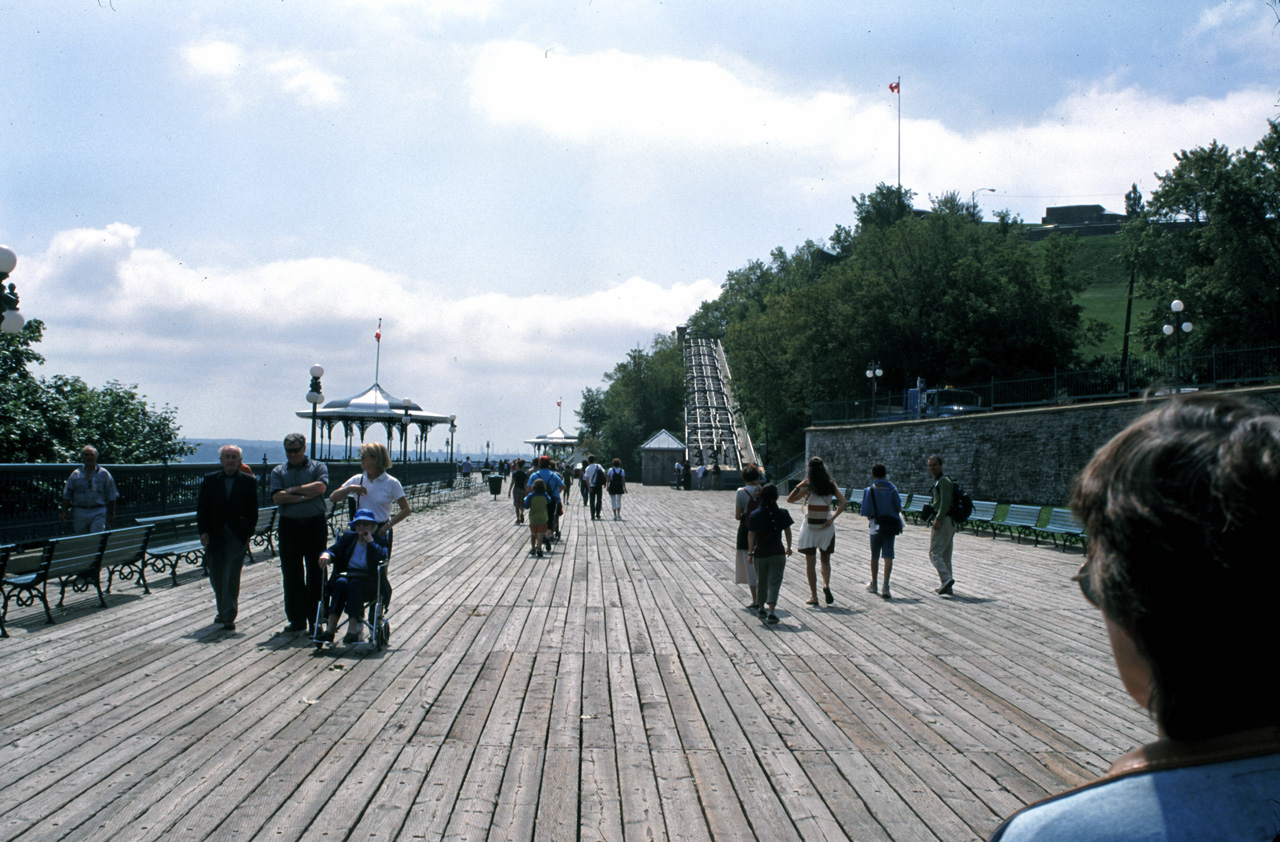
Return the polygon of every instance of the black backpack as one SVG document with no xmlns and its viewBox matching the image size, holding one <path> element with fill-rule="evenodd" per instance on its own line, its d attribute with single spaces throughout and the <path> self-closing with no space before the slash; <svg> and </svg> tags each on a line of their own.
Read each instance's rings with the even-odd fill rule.
<svg viewBox="0 0 1280 842">
<path fill-rule="evenodd" d="M 608 473 L 608 492 L 611 494 L 621 494 L 624 489 L 624 475 L 622 469 L 618 468 L 611 468 Z"/>
<path fill-rule="evenodd" d="M 973 513 L 973 502 L 972 497 L 953 481 L 953 495 L 952 504 L 947 514 L 955 524 L 964 523 Z"/>
</svg>

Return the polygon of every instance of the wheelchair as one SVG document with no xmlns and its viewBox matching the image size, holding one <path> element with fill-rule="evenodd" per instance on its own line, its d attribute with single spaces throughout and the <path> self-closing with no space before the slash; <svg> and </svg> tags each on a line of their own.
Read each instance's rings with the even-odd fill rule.
<svg viewBox="0 0 1280 842">
<path fill-rule="evenodd" d="M 358 620 L 346 612 L 346 606 L 340 606 L 341 619 L 334 630 L 333 646 L 338 646 L 338 633 L 345 628 L 349 633 L 358 629 L 368 634 L 363 634 L 360 643 L 372 643 L 376 652 L 388 646 L 391 630 L 388 615 L 391 590 L 387 576 L 389 559 L 378 563 L 373 574 L 354 574 L 349 571 L 327 577 L 322 586 L 321 600 L 318 606 L 312 641 L 317 651 L 322 650 L 327 640 L 320 638 L 321 630 L 325 624 L 332 583 L 341 578 L 360 583 L 362 608 Z M 358 622 L 359 626 L 352 626 L 353 622 Z"/>
</svg>

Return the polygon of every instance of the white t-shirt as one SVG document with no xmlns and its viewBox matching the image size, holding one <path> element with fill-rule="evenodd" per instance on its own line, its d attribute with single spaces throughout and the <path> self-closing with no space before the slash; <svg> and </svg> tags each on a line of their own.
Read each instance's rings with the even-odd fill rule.
<svg viewBox="0 0 1280 842">
<path fill-rule="evenodd" d="M 351 496 L 357 499 L 357 509 L 370 509 L 380 524 L 389 521 L 398 509 L 397 501 L 406 496 L 399 480 L 385 472 L 372 480 L 363 472 L 346 481 L 342 487 L 355 486 L 363 486 L 368 490 L 363 494 Z"/>
</svg>

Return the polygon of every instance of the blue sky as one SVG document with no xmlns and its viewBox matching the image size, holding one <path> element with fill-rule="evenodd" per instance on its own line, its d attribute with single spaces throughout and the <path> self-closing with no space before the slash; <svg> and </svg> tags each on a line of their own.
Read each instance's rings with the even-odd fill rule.
<svg viewBox="0 0 1280 842">
<path fill-rule="evenodd" d="M 373 382 L 374 328 L 383 317 L 381 384 L 437 413 L 458 414 L 462 447 L 509 446 L 555 427 L 557 397 L 572 430 L 579 396 L 634 347 L 670 330 L 717 290 L 726 272 L 854 222 L 851 196 L 897 180 L 897 103 L 887 84 L 902 77 L 902 181 L 921 196 L 974 191 L 986 212 L 1005 207 L 1034 222 L 1047 205 L 1097 203 L 1118 211 L 1133 181 L 1148 195 L 1177 150 L 1219 141 L 1233 148 L 1254 144 L 1280 109 L 1280 32 L 1267 2 L 1155 2 L 965 3 L 432 0 L 183 0 L 70 0 L 58 3 L 0 2 L 8 36 L 0 111 L 0 239 L 20 254 L 15 275 L 25 314 L 47 322 L 44 372 L 137 383 L 150 400 L 177 406 L 184 433 L 193 437 L 279 438 L 295 427 L 311 363 L 324 364 L 326 397 L 354 395 Z"/>
</svg>

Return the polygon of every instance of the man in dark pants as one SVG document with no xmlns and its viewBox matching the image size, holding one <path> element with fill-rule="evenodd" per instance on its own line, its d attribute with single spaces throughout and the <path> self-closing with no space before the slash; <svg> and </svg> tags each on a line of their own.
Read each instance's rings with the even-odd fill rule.
<svg viewBox="0 0 1280 842">
<path fill-rule="evenodd" d="M 270 488 L 273 502 L 279 505 L 279 548 L 285 611 L 288 623 L 283 633 L 301 632 L 314 625 L 322 587 L 322 575 L 319 559 L 328 542 L 325 499 L 328 483 L 327 464 L 307 457 L 305 436 L 292 432 L 284 440 L 287 463 L 276 466 L 270 475 Z"/>
<path fill-rule="evenodd" d="M 602 499 L 605 482 L 604 469 L 597 463 L 594 455 L 589 455 L 587 465 L 583 471 L 583 481 L 589 492 L 591 519 L 600 519 L 602 507 Z"/>
<path fill-rule="evenodd" d="M 257 481 L 240 471 L 242 456 L 240 449 L 234 445 L 224 445 L 219 452 L 221 470 L 205 476 L 200 489 L 197 504 L 198 528 L 217 608 L 216 623 L 221 623 L 226 631 L 235 631 L 241 570 L 257 520 Z"/>
</svg>

